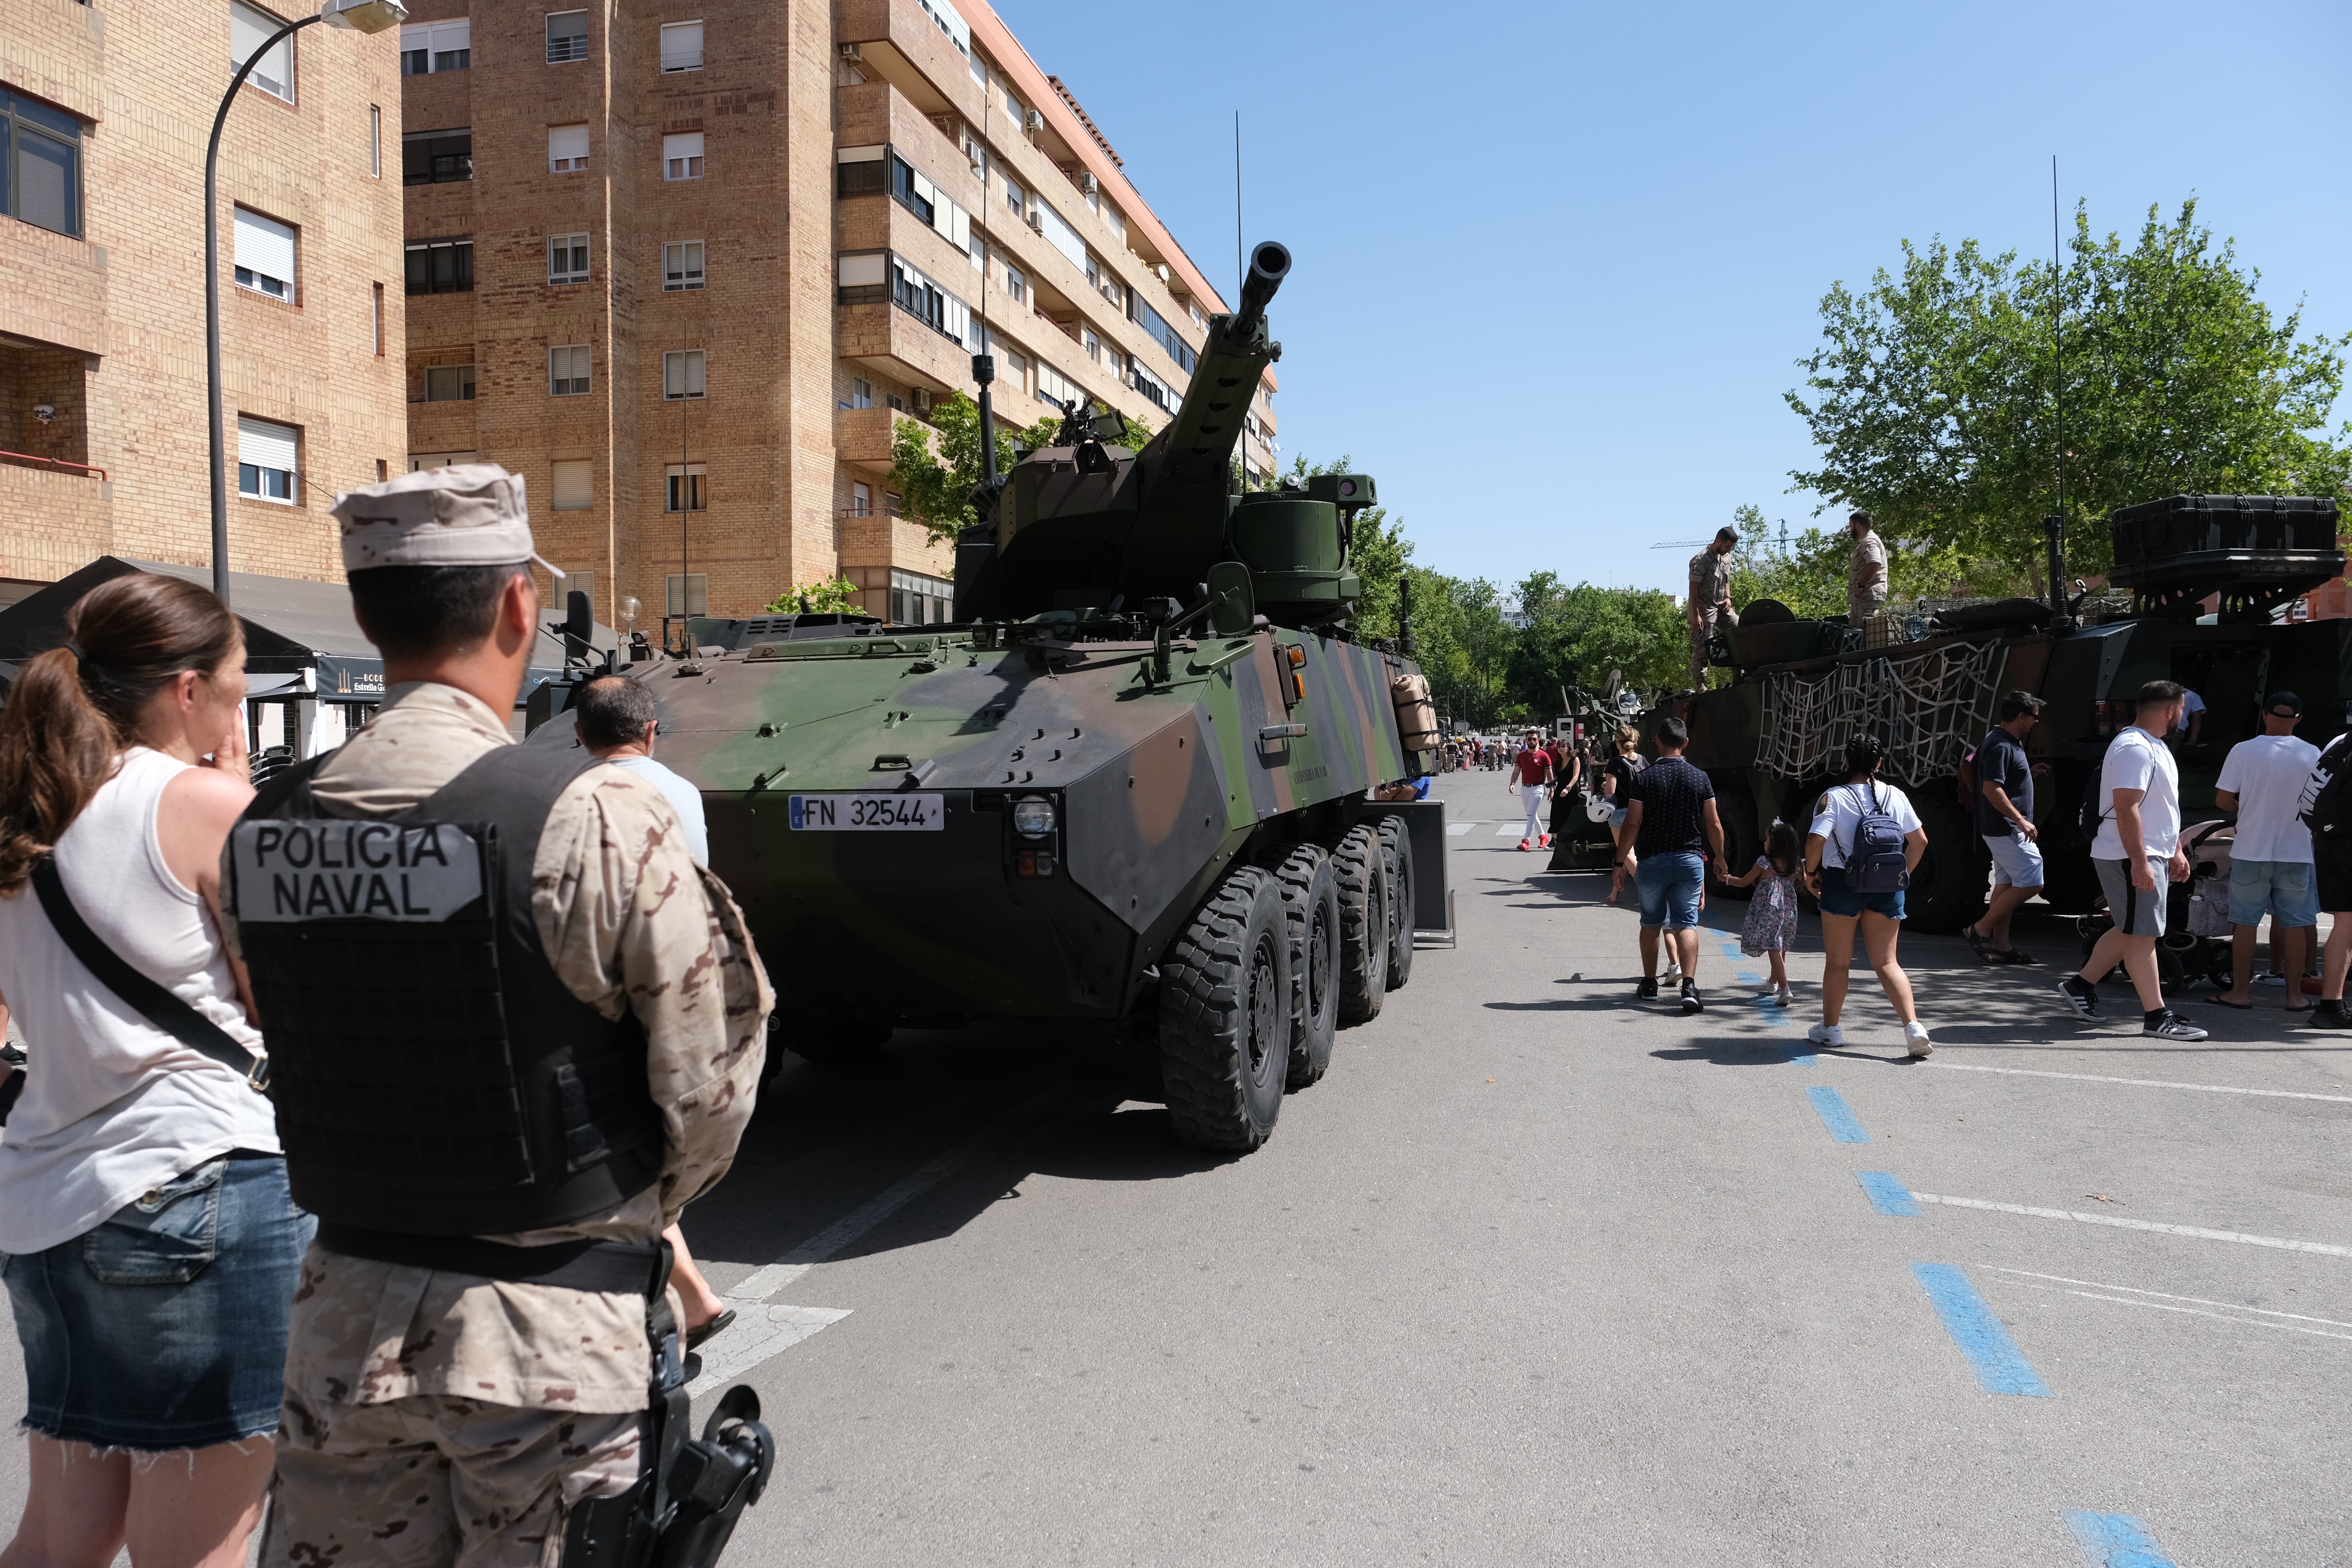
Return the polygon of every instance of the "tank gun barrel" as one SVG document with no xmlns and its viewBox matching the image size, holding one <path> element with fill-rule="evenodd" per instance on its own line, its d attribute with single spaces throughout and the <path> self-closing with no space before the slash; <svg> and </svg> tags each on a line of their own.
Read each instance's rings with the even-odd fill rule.
<svg viewBox="0 0 2352 1568">
<path fill-rule="evenodd" d="M 1244 342 L 1255 336 L 1265 317 L 1265 309 L 1290 269 L 1291 260 L 1287 248 L 1276 242 L 1262 242 L 1251 255 L 1248 271 L 1242 284 L 1238 311 L 1228 329 L 1228 336 Z"/>
</svg>

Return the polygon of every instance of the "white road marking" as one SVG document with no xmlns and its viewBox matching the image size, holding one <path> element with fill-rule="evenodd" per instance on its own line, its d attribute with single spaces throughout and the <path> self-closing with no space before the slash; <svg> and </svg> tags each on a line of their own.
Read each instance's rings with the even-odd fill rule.
<svg viewBox="0 0 2352 1568">
<path fill-rule="evenodd" d="M 729 1296 L 726 1300 L 738 1312 L 738 1320 L 711 1342 L 711 1350 L 703 1355 L 700 1375 L 687 1386 L 693 1398 L 718 1392 L 728 1382 L 850 1314 L 850 1310 L 757 1303 Z"/>
<path fill-rule="evenodd" d="M 1514 838 L 1521 837 L 1521 826 L 1508 823 L 1497 825 L 1494 837 Z"/>
<path fill-rule="evenodd" d="M 1922 1064 L 1934 1068 L 1982 1072 L 2015 1076 L 2028 1076 L 2273 1098 L 2288 1098 L 2333 1102 L 2352 1103 L 2352 1095 L 2343 1095 L 2135 1079 L 1950 1062 L 1933 1061 Z"/>
<path fill-rule="evenodd" d="M 1997 1266 L 1987 1266 L 1990 1270 L 2070 1286 L 2080 1286 L 2105 1291 L 2121 1291 L 2131 1296 L 2145 1296 L 2273 1318 L 2287 1319 L 2298 1322 L 2322 1324 L 2331 1328 L 2352 1330 L 2352 1323 L 2300 1314 L 2247 1307 L 2233 1303 L 2062 1277 Z"/>
<path fill-rule="evenodd" d="M 2074 1222 L 2341 1257 L 2352 1257 L 2352 1247 L 2316 1242 L 2255 1236 L 2249 1234 L 2012 1204 L 1913 1192 L 1912 1196 L 1919 1202 L 2005 1213 L 2071 1220 Z"/>
<path fill-rule="evenodd" d="M 2021 1281 L 2026 1288 L 2072 1295 L 2079 1298 L 2200 1316 L 2240 1326 L 2263 1327 L 2351 1341 L 2352 1333 L 2343 1333 L 2195 1308 L 2054 1286 L 2034 1285 Z"/>
<path fill-rule="evenodd" d="M 1475 824 L 1468 822 L 1448 825 L 1447 833 L 1449 837 L 1465 836 L 1472 832 Z"/>
</svg>

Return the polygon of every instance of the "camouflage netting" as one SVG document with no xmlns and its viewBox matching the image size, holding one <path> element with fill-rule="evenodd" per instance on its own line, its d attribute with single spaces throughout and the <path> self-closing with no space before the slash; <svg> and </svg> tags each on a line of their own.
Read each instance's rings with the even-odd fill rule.
<svg viewBox="0 0 2352 1568">
<path fill-rule="evenodd" d="M 1811 677 L 1781 672 L 1764 678 L 1758 765 L 1783 777 L 1800 780 L 1843 773 L 1846 743 L 1865 730 L 1885 738 L 1890 751 L 1884 775 L 1906 787 L 1951 773 L 1979 737 L 1974 731 L 1978 708 L 1992 675 L 1998 638 L 1905 653 L 1898 646 L 1877 657 Z"/>
</svg>

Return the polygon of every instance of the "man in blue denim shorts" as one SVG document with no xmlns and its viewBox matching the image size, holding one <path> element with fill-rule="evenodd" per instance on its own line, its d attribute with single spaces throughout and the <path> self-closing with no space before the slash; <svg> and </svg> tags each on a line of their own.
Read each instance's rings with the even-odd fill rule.
<svg viewBox="0 0 2352 1568">
<path fill-rule="evenodd" d="M 1670 717 L 1660 721 L 1654 734 L 1660 757 L 1633 779 L 1625 820 L 1617 832 L 1619 866 L 1633 862 L 1641 901 L 1640 944 L 1644 973 L 1636 996 L 1655 1000 L 1661 931 L 1673 942 L 1681 971 L 1680 1001 L 1684 1014 L 1700 1013 L 1704 1005 L 1695 981 L 1698 950 L 1696 928 L 1706 861 L 1702 848 L 1711 846 L 1717 865 L 1723 864 L 1724 842 L 1712 785 L 1706 773 L 1682 757 L 1689 735 L 1683 721 Z"/>
<path fill-rule="evenodd" d="M 1998 964 L 2031 964 L 2036 961 L 2014 947 L 2010 936 L 2013 912 L 2040 890 L 2044 881 L 2043 861 L 2033 820 L 2035 776 L 2048 772 L 2048 765 L 2031 763 L 2022 742 L 2039 720 L 2042 700 L 2021 689 L 2010 692 L 2000 704 L 1999 723 L 1986 735 L 1975 752 L 1976 826 L 1990 852 L 1993 865 L 1993 890 L 1984 915 L 1962 932 L 1983 963 Z"/>
<path fill-rule="evenodd" d="M 2249 991 L 2259 925 L 2265 915 L 2272 921 L 2272 968 L 2287 980 L 2284 1010 L 2306 1011 L 2302 984 L 2320 908 L 2311 832 L 2298 817 L 2299 798 L 2320 754 L 2317 748 L 2294 734 L 2304 708 L 2295 692 L 2272 692 L 2263 708 L 2263 733 L 2235 745 L 2225 758 L 2217 781 L 2216 804 L 2237 816 L 2230 889 L 2231 921 L 2233 926 L 2233 985 L 2211 999 L 2217 1005 L 2242 1010 L 2252 1005 Z"/>
</svg>

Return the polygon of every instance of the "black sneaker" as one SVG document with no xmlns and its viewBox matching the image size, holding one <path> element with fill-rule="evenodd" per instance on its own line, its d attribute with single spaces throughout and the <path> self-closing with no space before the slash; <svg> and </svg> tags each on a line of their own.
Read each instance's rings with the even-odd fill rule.
<svg viewBox="0 0 2352 1568">
<path fill-rule="evenodd" d="M 2307 1026 L 2329 1029 L 2352 1029 L 2352 1013 L 2341 1000 L 2330 1001 L 2323 999 L 2315 1005 L 2307 1022 Z"/>
<path fill-rule="evenodd" d="M 1681 982 L 1680 995 L 1681 1010 L 1686 1015 L 1698 1013 L 1704 1010 L 1704 1005 L 1695 980 L 1686 977 Z"/>
<path fill-rule="evenodd" d="M 1659 994 L 1659 984 L 1657 979 L 1653 976 L 1643 978 L 1639 984 L 1636 994 L 1637 999 L 1649 1000 L 1656 999 Z"/>
<path fill-rule="evenodd" d="M 2090 1021 L 2104 1021 L 2104 1015 L 2098 1011 L 2096 989 L 2082 981 L 2079 975 L 2070 975 L 2059 983 L 2055 989 L 2061 996 L 2078 1016 Z"/>
<path fill-rule="evenodd" d="M 2157 1021 L 2144 1023 L 2143 1037 L 2188 1042 L 2206 1039 L 2209 1032 L 2188 1023 L 2168 1008 Z"/>
</svg>

